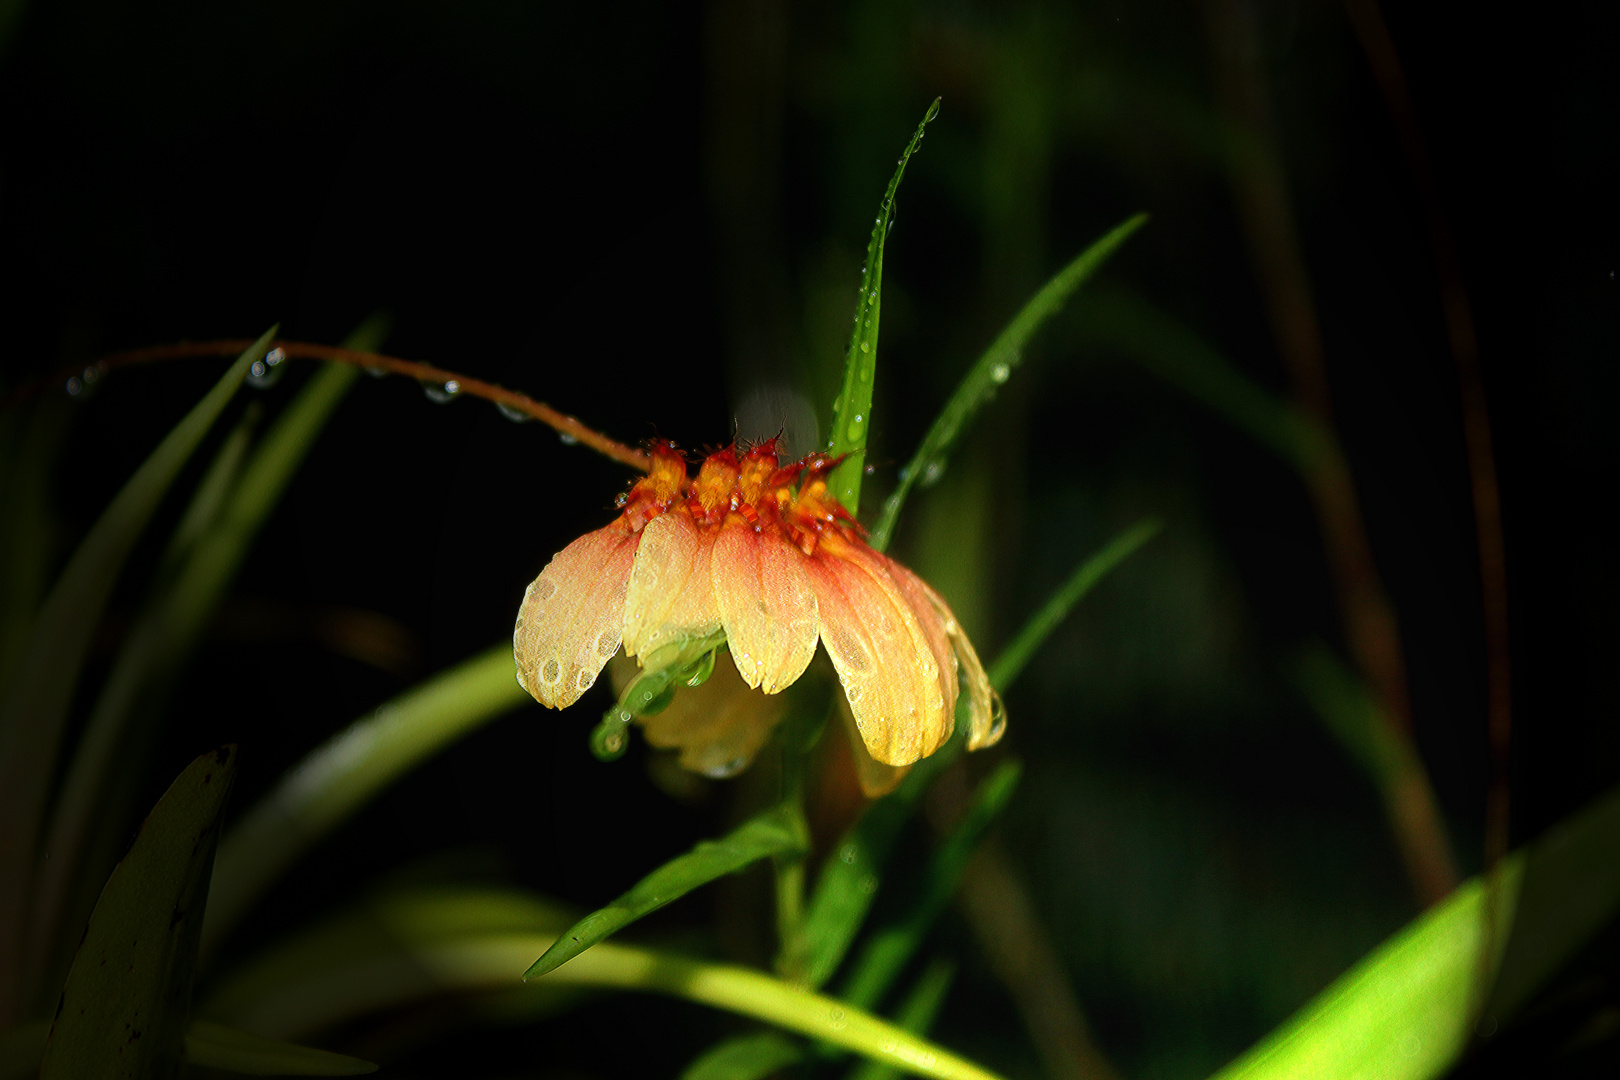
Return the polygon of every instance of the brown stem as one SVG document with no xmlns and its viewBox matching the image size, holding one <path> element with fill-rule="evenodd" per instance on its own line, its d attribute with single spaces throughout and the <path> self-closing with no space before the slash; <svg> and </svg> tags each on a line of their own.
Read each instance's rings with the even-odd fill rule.
<svg viewBox="0 0 1620 1080">
<path fill-rule="evenodd" d="M 1354 481 L 1337 440 L 1321 333 L 1309 278 L 1289 200 L 1287 182 L 1265 82 L 1254 9 L 1244 0 L 1207 0 L 1219 104 L 1228 127 L 1229 175 L 1276 341 L 1298 401 L 1329 434 L 1331 447 L 1307 476 L 1343 618 L 1347 645 L 1362 675 L 1373 690 L 1396 739 L 1411 744 L 1411 713 L 1398 622 L 1371 553 Z M 1427 777 L 1404 792 L 1415 803 L 1389 815 L 1419 897 L 1427 905 L 1454 889 L 1459 877 Z"/>
<path fill-rule="evenodd" d="M 1488 874 L 1507 853 L 1510 836 L 1510 796 L 1508 768 L 1512 729 L 1510 649 L 1504 527 L 1489 414 L 1483 386 L 1476 331 L 1456 249 L 1406 77 L 1377 0 L 1346 0 L 1346 9 L 1393 122 L 1421 198 L 1441 296 L 1444 326 L 1458 376 L 1481 580 L 1486 654 L 1487 714 L 1491 769 L 1486 808 L 1485 859 Z M 1494 888 L 1486 896 L 1486 948 L 1481 951 L 1481 963 L 1488 966 L 1497 927 L 1496 897 Z"/>
<path fill-rule="evenodd" d="M 527 395 L 504 387 L 434 366 L 384 355 L 313 343 L 279 341 L 275 343 L 288 357 L 346 363 L 440 384 L 455 384 L 457 391 L 502 405 L 538 420 L 611 459 L 646 473 L 650 467 L 649 455 L 609 437 Z M 193 357 L 222 356 L 244 351 L 252 342 L 246 339 L 212 341 L 148 347 L 104 356 L 93 365 L 99 372 L 130 365 Z M 7 397 L 5 405 L 24 398 L 79 372 L 75 369 L 19 386 Z"/>
</svg>

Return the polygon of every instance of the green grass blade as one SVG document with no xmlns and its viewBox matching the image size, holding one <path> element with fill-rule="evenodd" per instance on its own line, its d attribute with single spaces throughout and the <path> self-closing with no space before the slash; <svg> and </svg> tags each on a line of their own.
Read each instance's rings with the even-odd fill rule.
<svg viewBox="0 0 1620 1080">
<path fill-rule="evenodd" d="M 290 1039 L 383 1010 L 453 993 L 481 993 L 513 986 L 527 958 L 545 950 L 554 940 L 550 934 L 506 932 L 447 936 L 425 930 L 416 934 L 397 930 L 364 955 L 344 951 L 293 979 L 255 980 L 264 990 L 258 995 L 231 994 L 229 1010 L 211 1001 L 206 1012 L 233 1026 Z M 604 942 L 531 985 L 531 989 L 604 987 L 666 994 L 718 1008 L 893 1064 L 912 1074 L 941 1080 L 993 1080 L 995 1075 L 928 1041 L 848 1005 L 750 969 L 698 961 L 676 955 Z M 297 940 L 279 946 L 272 954 L 315 952 Z"/>
<path fill-rule="evenodd" d="M 776 1032 L 759 1032 L 726 1039 L 718 1043 L 696 1059 L 681 1073 L 680 1080 L 760 1080 L 804 1059 L 805 1051 L 801 1044 Z"/>
<path fill-rule="evenodd" d="M 901 510 L 914 485 L 928 486 L 939 476 L 950 451 L 963 427 L 1009 378 L 1021 362 L 1026 345 L 1041 328 L 1066 305 L 1069 299 L 1122 244 L 1149 219 L 1146 214 L 1135 215 L 1106 233 L 1048 281 L 1025 305 L 969 370 L 899 476 L 899 484 L 886 502 L 871 535 L 872 545 L 882 551 L 889 542 Z"/>
<path fill-rule="evenodd" d="M 184 1040 L 184 1059 L 191 1065 L 242 1074 L 285 1076 L 348 1076 L 366 1074 L 377 1071 L 377 1065 L 356 1058 L 250 1034 L 207 1021 L 192 1022 Z"/>
<path fill-rule="evenodd" d="M 66 717 L 91 638 L 109 594 L 129 554 L 173 480 L 236 391 L 252 362 L 263 356 L 275 332 L 274 327 L 252 345 L 150 455 L 112 501 L 75 552 L 46 599 L 30 631 L 29 642 L 0 701 L 0 880 L 8 884 L 0 893 L 0 1025 L 16 1017 L 21 989 L 19 963 L 27 901 L 32 895 L 33 859 L 45 812 L 47 786 L 55 772 Z"/>
<path fill-rule="evenodd" d="M 841 390 L 833 406 L 834 416 L 829 451 L 833 456 L 848 455 L 829 477 L 829 489 L 852 515 L 857 513 L 865 464 L 878 345 L 884 248 L 892 217 L 896 194 L 908 161 L 921 142 L 927 124 L 938 115 L 940 100 L 934 99 L 901 156 L 879 208 L 866 255 Z"/>
<path fill-rule="evenodd" d="M 1025 624 L 1010 644 L 1006 646 L 988 670 L 990 681 L 999 691 L 1004 691 L 1015 680 L 1040 647 L 1078 602 L 1110 571 L 1160 531 L 1162 522 L 1150 518 L 1124 531 L 1079 566 L 1070 577 Z"/>
<path fill-rule="evenodd" d="M 278 876 L 309 848 L 401 776 L 464 735 L 531 700 L 515 679 L 510 642 L 504 642 L 438 675 L 354 723 L 306 757 L 226 834 L 215 869 L 211 902 L 202 939 L 205 956 Z"/>
<path fill-rule="evenodd" d="M 241 419 L 221 444 L 171 535 L 166 551 L 160 560 L 154 577 L 158 590 L 168 586 L 181 571 L 187 558 L 217 520 L 241 474 L 262 410 L 255 401 L 246 411 Z"/>
<path fill-rule="evenodd" d="M 78 938 L 86 912 L 132 814 L 140 763 L 175 684 L 262 529 L 329 418 L 361 372 L 354 365 L 326 364 L 317 370 L 238 469 L 228 460 L 240 432 L 232 432 L 176 529 L 169 550 L 179 565 L 172 579 L 161 583 L 121 650 L 74 753 L 46 837 L 51 859 L 40 869 L 29 937 L 36 947 L 25 954 L 25 977 L 50 989 L 51 943 L 64 953 Z M 344 343 L 346 347 L 369 350 L 381 344 L 383 325 L 374 318 Z"/>
<path fill-rule="evenodd" d="M 935 960 L 923 973 L 906 996 L 895 1016 L 896 1023 L 905 1030 L 919 1036 L 927 1034 L 944 1002 L 955 975 L 955 964 L 945 960 Z M 850 1072 L 849 1080 L 892 1080 L 900 1074 L 892 1065 L 866 1060 Z"/>
<path fill-rule="evenodd" d="M 873 1009 L 917 951 L 955 891 L 972 856 L 1013 795 L 1022 771 L 1018 762 L 1004 760 L 979 787 L 964 818 L 929 862 L 920 896 L 900 920 L 875 932 L 859 955 L 841 998 L 860 1008 Z"/>
<path fill-rule="evenodd" d="M 107 881 L 68 976 L 40 1069 L 41 1080 L 90 1080 L 94 1078 L 172 1076 L 179 1066 L 188 1022 L 198 941 L 222 809 L 236 769 L 235 747 L 225 747 L 197 758 L 173 783 L 147 818 L 130 850 Z"/>
<path fill-rule="evenodd" d="M 523 973 L 525 981 L 547 974 L 637 919 L 718 878 L 738 871 L 764 858 L 802 852 L 808 844 L 801 816 L 785 803 L 756 816 L 720 840 L 700 842 L 693 850 L 671 860 L 650 873 L 614 902 L 584 917 L 570 928 Z"/>
<path fill-rule="evenodd" d="M 1085 339 L 1109 347 L 1191 396 L 1291 464 L 1303 474 L 1311 475 L 1331 448 L 1331 438 L 1316 422 L 1284 399 L 1258 386 L 1199 336 L 1168 313 L 1124 290 L 1113 290 L 1104 296 L 1095 296 L 1083 303 L 1078 322 Z"/>
</svg>

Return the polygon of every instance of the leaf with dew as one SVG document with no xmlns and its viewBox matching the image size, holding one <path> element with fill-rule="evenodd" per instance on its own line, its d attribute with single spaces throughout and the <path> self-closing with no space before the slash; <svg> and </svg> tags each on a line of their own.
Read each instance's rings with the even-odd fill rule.
<svg viewBox="0 0 1620 1080">
<path fill-rule="evenodd" d="M 858 295 L 853 329 L 847 353 L 842 386 L 835 402 L 829 454 L 846 458 L 829 476 L 829 490 L 851 514 L 857 513 L 865 464 L 878 345 L 884 248 L 893 215 L 896 194 L 909 159 L 919 146 L 927 126 L 938 114 L 941 99 L 934 99 L 901 156 L 881 202 L 868 247 Z"/>
<path fill-rule="evenodd" d="M 900 474 L 898 485 L 885 503 L 871 534 L 872 546 L 882 551 L 887 545 L 909 493 L 916 484 L 929 485 L 940 475 L 947 457 L 964 426 L 1010 377 L 1020 364 L 1030 339 L 1067 304 L 1070 297 L 1149 219 L 1145 213 L 1131 217 L 1102 236 L 1054 276 L 1031 298 L 970 368 Z"/>
</svg>

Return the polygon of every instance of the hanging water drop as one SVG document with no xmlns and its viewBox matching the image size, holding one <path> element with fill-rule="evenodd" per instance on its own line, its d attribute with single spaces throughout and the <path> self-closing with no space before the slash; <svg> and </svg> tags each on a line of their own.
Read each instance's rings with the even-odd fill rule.
<svg viewBox="0 0 1620 1080">
<path fill-rule="evenodd" d="M 457 398 L 461 392 L 461 386 L 457 380 L 451 379 L 441 383 L 436 381 L 422 381 L 421 384 L 424 392 L 430 401 L 439 404 L 449 403 Z"/>
<path fill-rule="evenodd" d="M 385 377 L 389 374 L 387 370 L 381 367 L 367 366 L 364 369 L 367 374 L 373 378 L 380 379 Z"/>
<path fill-rule="evenodd" d="M 285 353 L 282 348 L 278 347 L 268 351 L 263 358 L 253 362 L 246 377 L 247 384 L 257 389 L 265 389 L 277 383 L 284 372 Z"/>
<path fill-rule="evenodd" d="M 579 442 L 578 437 L 568 432 L 564 431 L 557 434 L 560 442 L 565 445 L 575 445 Z"/>
<path fill-rule="evenodd" d="M 497 402 L 496 407 L 502 416 L 515 423 L 524 423 L 533 419 L 527 413 L 506 402 Z"/>
</svg>

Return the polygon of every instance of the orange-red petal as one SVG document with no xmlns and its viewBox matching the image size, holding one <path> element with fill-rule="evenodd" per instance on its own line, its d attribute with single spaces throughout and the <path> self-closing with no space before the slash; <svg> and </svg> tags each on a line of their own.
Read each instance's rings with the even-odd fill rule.
<svg viewBox="0 0 1620 1080">
<path fill-rule="evenodd" d="M 624 606 L 623 643 L 627 654 L 645 659 L 662 646 L 710 634 L 719 629 L 721 620 L 710 575 L 710 559 L 715 533 L 699 529 L 688 514 L 674 510 L 652 519 L 642 530 Z"/>
<path fill-rule="evenodd" d="M 810 562 L 817 594 L 819 632 L 837 671 L 863 741 L 874 759 L 887 765 L 907 765 L 935 751 L 950 734 L 951 724 L 939 678 L 940 670 L 925 635 L 902 591 L 874 552 L 840 539 L 822 544 Z"/>
<path fill-rule="evenodd" d="M 575 702 L 595 681 L 606 663 L 620 647 L 626 592 L 639 537 L 617 522 L 577 539 L 552 559 L 527 589 L 514 629 L 514 654 L 518 680 L 542 705 L 561 709 Z"/>
<path fill-rule="evenodd" d="M 736 668 L 748 685 L 773 695 L 798 679 L 814 657 L 818 632 L 817 601 L 806 557 L 792 544 L 777 535 L 758 531 L 739 518 L 730 519 L 722 528 L 714 545 L 711 573 L 715 599 Z"/>
<path fill-rule="evenodd" d="M 961 667 L 961 680 L 968 697 L 969 707 L 967 749 L 976 750 L 992 746 L 1000 740 L 1005 731 L 1005 712 L 999 695 L 991 685 L 986 672 L 970 640 L 946 602 L 930 585 L 913 575 L 913 580 L 936 609 Z"/>
<path fill-rule="evenodd" d="M 713 778 L 731 777 L 751 763 L 784 715 L 786 704 L 783 698 L 768 698 L 746 686 L 735 667 L 721 654 L 709 679 L 699 687 L 680 686 L 668 707 L 656 714 L 638 718 L 648 743 L 658 748 L 678 750 L 680 766 Z"/>
</svg>

